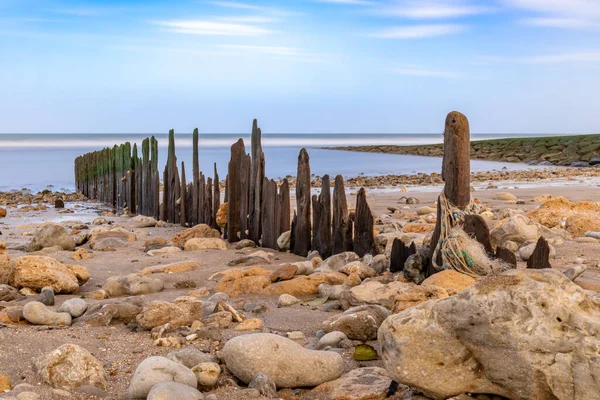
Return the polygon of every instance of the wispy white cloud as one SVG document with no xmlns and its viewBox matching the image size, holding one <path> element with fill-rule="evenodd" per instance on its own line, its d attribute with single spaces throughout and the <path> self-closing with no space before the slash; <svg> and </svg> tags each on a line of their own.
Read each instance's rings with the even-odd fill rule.
<svg viewBox="0 0 600 400">
<path fill-rule="evenodd" d="M 278 18 L 267 16 L 262 16 L 256 15 L 258 16 L 238 16 L 216 17 L 215 19 L 220 21 L 238 23 L 273 23 L 281 20 Z"/>
<path fill-rule="evenodd" d="M 265 6 L 241 2 L 233 1 L 209 1 L 208 4 L 219 7 L 224 8 L 251 11 L 258 13 L 274 16 L 278 16 L 280 17 L 296 15 L 300 14 L 300 13 L 292 11 L 282 8 Z"/>
<path fill-rule="evenodd" d="M 539 14 L 535 17 L 522 19 L 521 22 L 531 25 L 538 26 L 559 28 L 576 29 L 600 27 L 600 1 L 596 0 L 504 0 L 505 4 L 512 7 L 533 12 Z"/>
<path fill-rule="evenodd" d="M 58 9 L 52 10 L 52 12 L 59 14 L 74 16 L 83 17 L 92 17 L 101 15 L 105 14 L 106 10 L 98 8 L 76 7 L 78 8 Z"/>
<path fill-rule="evenodd" d="M 257 26 L 248 24 L 220 22 L 207 20 L 173 20 L 171 21 L 157 21 L 153 23 L 160 26 L 165 30 L 169 32 L 199 35 L 236 36 L 260 36 L 269 34 L 274 31 Z"/>
<path fill-rule="evenodd" d="M 499 57 L 493 56 L 483 57 L 481 61 L 490 62 L 512 63 L 525 64 L 554 64 L 571 63 L 594 64 L 600 63 L 600 51 L 593 51 L 589 52 L 570 52 L 542 55 L 518 57 Z"/>
<path fill-rule="evenodd" d="M 228 44 L 224 45 L 217 45 L 218 48 L 238 52 L 243 52 L 286 57 L 293 57 L 299 61 L 310 62 L 325 62 L 327 58 L 320 54 L 307 52 L 303 49 L 293 47 L 277 46 L 249 45 L 243 45 Z"/>
<path fill-rule="evenodd" d="M 435 70 L 424 68 L 417 66 L 404 66 L 400 67 L 386 69 L 390 72 L 399 75 L 418 77 L 440 78 L 455 79 L 460 78 L 460 74 L 450 71 Z"/>
<path fill-rule="evenodd" d="M 337 4 L 344 5 L 354 5 L 367 6 L 379 4 L 377 2 L 369 0 L 313 0 L 315 1 L 323 3 Z"/>
<path fill-rule="evenodd" d="M 391 27 L 383 29 L 366 34 L 366 36 L 385 39 L 412 39 L 434 37 L 456 34 L 465 31 L 467 27 L 461 24 L 430 24 L 428 25 L 412 25 Z"/>
<path fill-rule="evenodd" d="M 494 11 L 494 8 L 486 6 L 476 5 L 466 1 L 458 0 L 398 0 L 386 4 L 375 10 L 375 13 L 380 15 L 413 19 L 447 19 L 463 17 L 487 13 Z"/>
</svg>

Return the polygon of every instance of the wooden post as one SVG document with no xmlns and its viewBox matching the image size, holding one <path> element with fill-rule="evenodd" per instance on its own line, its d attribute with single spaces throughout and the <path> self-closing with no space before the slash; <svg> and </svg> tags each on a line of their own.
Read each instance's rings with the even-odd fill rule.
<svg viewBox="0 0 600 400">
<path fill-rule="evenodd" d="M 318 235 L 319 253 L 323 259 L 324 259 L 330 256 L 332 252 L 331 211 L 331 192 L 329 175 L 324 175 L 322 179 L 322 185 L 321 192 L 318 198 L 320 211 L 319 220 L 319 230 Z"/>
<path fill-rule="evenodd" d="M 153 135 L 150 142 L 151 144 L 150 148 L 152 157 L 151 160 L 150 170 L 151 172 L 150 182 L 149 193 L 151 200 L 150 207 L 147 215 L 152 216 L 158 220 L 159 216 L 160 204 L 159 199 L 160 187 L 158 167 L 158 142 Z"/>
<path fill-rule="evenodd" d="M 311 250 L 319 251 L 319 236 L 321 216 L 322 211 L 321 209 L 321 205 L 318 200 L 318 196 L 316 194 L 311 196 L 312 210 L 312 229 L 311 246 Z"/>
<path fill-rule="evenodd" d="M 263 188 L 262 205 L 261 211 L 263 232 L 262 233 L 262 239 L 261 243 L 262 247 L 274 249 L 278 249 L 277 243 L 279 224 L 276 217 L 277 187 L 276 182 L 265 177 L 262 187 Z"/>
<path fill-rule="evenodd" d="M 242 162 L 240 174 L 240 239 L 245 239 L 248 237 L 249 225 L 248 226 L 249 218 L 249 207 L 250 201 L 249 197 L 251 184 L 251 163 L 252 161 L 250 155 L 243 154 L 242 158 Z"/>
<path fill-rule="evenodd" d="M 361 188 L 358 193 L 356 200 L 356 211 L 354 229 L 354 251 L 361 257 L 367 254 L 374 254 L 374 242 L 373 231 L 374 223 L 373 216 L 367 201 L 365 188 Z"/>
<path fill-rule="evenodd" d="M 262 187 L 265 175 L 265 165 L 264 154 L 262 150 L 262 146 L 261 131 L 258 127 L 258 123 L 256 119 L 253 121 L 251 141 L 251 164 L 250 177 L 249 200 L 249 238 L 257 243 L 261 237 L 261 215 L 260 217 L 261 205 Z"/>
<path fill-rule="evenodd" d="M 193 198 L 191 208 L 192 209 L 191 213 L 192 217 L 191 221 L 191 225 L 199 223 L 198 214 L 199 216 L 198 206 L 199 208 L 199 195 L 198 191 L 199 183 L 199 176 L 200 172 L 199 165 L 198 142 L 198 130 L 196 127 L 193 132 L 193 164 L 192 187 L 192 196 Z"/>
<path fill-rule="evenodd" d="M 240 229 L 241 191 L 241 169 L 246 166 L 243 162 L 245 154 L 245 149 L 243 140 L 239 139 L 236 143 L 231 146 L 231 157 L 228 166 L 227 191 L 228 199 L 228 214 L 227 227 L 228 233 L 227 237 L 230 243 L 239 241 L 238 233 Z"/>
<path fill-rule="evenodd" d="M 185 166 L 183 160 L 181 163 L 181 192 L 180 199 L 181 197 L 180 212 L 180 222 L 182 226 L 186 226 L 187 224 L 187 185 L 185 171 Z"/>
<path fill-rule="evenodd" d="M 333 254 L 338 254 L 343 252 L 352 250 L 352 228 L 350 224 L 348 213 L 347 201 L 343 179 L 342 175 L 337 175 L 335 179 L 333 198 L 333 229 L 332 250 Z"/>
<path fill-rule="evenodd" d="M 298 161 L 298 169 L 296 181 L 296 194 L 297 210 L 294 237 L 294 247 L 291 253 L 306 257 L 310 251 L 311 241 L 310 206 L 311 195 L 310 195 L 311 183 L 309 157 L 306 149 L 302 148 L 299 154 Z"/>
<path fill-rule="evenodd" d="M 527 261 L 527 269 L 539 269 L 552 268 L 549 261 L 550 253 L 550 247 L 546 239 L 541 235 L 536 244 L 535 248 L 533 252 Z"/>
<path fill-rule="evenodd" d="M 284 179 L 279 189 L 278 202 L 279 205 L 278 210 L 278 216 L 279 230 L 277 235 L 277 239 L 283 233 L 290 230 L 290 191 L 288 179 Z"/>
<path fill-rule="evenodd" d="M 216 215 L 220 207 L 220 185 L 218 173 L 216 163 L 214 163 L 214 186 L 213 191 L 214 189 L 213 200 L 213 213 L 211 219 L 213 223 L 212 227 L 220 231 L 221 229 L 216 222 Z"/>
<path fill-rule="evenodd" d="M 410 246 L 406 246 L 399 238 L 394 238 L 391 254 L 390 261 L 390 272 L 394 273 L 403 271 L 406 260 L 412 255 L 416 253 L 416 247 L 413 241 Z"/>
</svg>

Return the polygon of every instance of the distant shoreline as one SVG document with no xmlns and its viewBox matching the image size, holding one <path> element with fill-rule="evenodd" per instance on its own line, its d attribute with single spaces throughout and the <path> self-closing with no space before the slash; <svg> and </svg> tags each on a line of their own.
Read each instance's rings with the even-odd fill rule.
<svg viewBox="0 0 600 400">
<path fill-rule="evenodd" d="M 584 167 L 600 165 L 600 134 L 556 136 L 481 140 L 471 142 L 471 159 L 522 163 L 545 166 L 569 166 Z M 443 144 L 431 144 L 429 145 L 410 145 L 406 146 L 384 145 L 356 146 L 325 147 L 325 149 L 334 150 L 377 153 L 443 157 Z"/>
</svg>

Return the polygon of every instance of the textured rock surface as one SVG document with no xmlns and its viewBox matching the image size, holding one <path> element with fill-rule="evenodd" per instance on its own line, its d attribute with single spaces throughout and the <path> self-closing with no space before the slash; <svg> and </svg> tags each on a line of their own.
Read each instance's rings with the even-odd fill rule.
<svg viewBox="0 0 600 400">
<path fill-rule="evenodd" d="M 115 276 L 108 278 L 102 288 L 105 291 L 112 297 L 116 297 L 128 295 L 136 296 L 137 295 L 147 294 L 159 292 L 163 289 L 164 285 L 163 281 L 157 278 L 153 278 L 136 274 L 132 274 L 124 276 Z"/>
<path fill-rule="evenodd" d="M 33 238 L 27 250 L 31 252 L 40 250 L 47 247 L 60 246 L 63 250 L 72 251 L 75 247 L 75 240 L 70 236 L 65 228 L 59 225 L 53 224 L 47 224 L 39 230 Z"/>
<path fill-rule="evenodd" d="M 475 279 L 469 276 L 453 270 L 444 270 L 429 277 L 422 282 L 422 285 L 432 285 L 440 287 L 452 293 L 459 292 L 466 288 L 471 286 L 476 283 Z"/>
<path fill-rule="evenodd" d="M 34 362 L 34 368 L 44 383 L 69 390 L 73 390 L 82 386 L 93 386 L 106 391 L 108 384 L 108 376 L 104 369 L 103 363 L 97 359 L 85 349 L 79 346 L 72 344 L 65 344 Z"/>
<path fill-rule="evenodd" d="M 340 331 L 347 335 L 349 339 L 365 341 L 372 340 L 377 338 L 377 332 L 380 325 L 389 315 L 389 311 L 384 307 L 377 305 L 363 305 L 348 309 L 344 313 L 333 316 L 323 322 L 323 330 L 326 332 Z"/>
<path fill-rule="evenodd" d="M 218 238 L 193 238 L 185 242 L 184 249 L 185 251 L 206 250 L 226 250 L 227 246 L 226 242 L 222 239 Z"/>
<path fill-rule="evenodd" d="M 373 280 L 368 280 L 357 286 L 342 292 L 340 298 L 340 302 L 343 308 L 347 309 L 351 307 L 368 304 L 376 304 L 383 306 L 389 310 L 394 308 L 396 296 L 400 293 L 409 289 L 416 285 L 395 281 L 386 284 Z"/>
<path fill-rule="evenodd" d="M 37 325 L 63 326 L 67 326 L 71 325 L 72 318 L 70 314 L 65 312 L 61 312 L 57 313 L 40 302 L 33 301 L 26 304 L 23 309 L 23 314 L 25 319 L 32 324 Z"/>
<path fill-rule="evenodd" d="M 183 230 L 170 240 L 171 242 L 178 246 L 182 246 L 189 240 L 195 238 L 220 238 L 220 233 L 215 229 L 211 228 L 205 224 L 200 224 L 191 228 Z"/>
<path fill-rule="evenodd" d="M 9 279 L 9 284 L 17 288 L 21 288 L 26 287 L 35 290 L 40 290 L 46 286 L 52 287 L 55 293 L 74 293 L 79 290 L 79 286 L 85 283 L 89 279 L 89 275 L 86 269 L 80 266 L 70 265 L 63 264 L 53 258 L 41 256 L 22 256 L 14 260 L 11 267 L 11 271 Z"/>
<path fill-rule="evenodd" d="M 203 312 L 202 301 L 195 299 L 194 300 L 176 301 L 172 303 L 161 301 L 154 301 L 145 306 L 137 316 L 136 320 L 139 326 L 145 329 L 151 329 L 155 327 L 169 323 L 172 327 L 189 326 L 196 320 L 202 320 Z"/>
<path fill-rule="evenodd" d="M 135 371 L 128 389 L 128 399 L 146 399 L 152 388 L 156 385 L 163 382 L 173 382 L 180 383 L 195 389 L 197 384 L 196 378 L 193 372 L 189 369 L 182 365 L 172 361 L 164 357 L 156 356 L 145 359 L 140 363 Z"/>
<path fill-rule="evenodd" d="M 163 382 L 153 386 L 148 395 L 147 400 L 200 400 L 204 399 L 203 394 L 196 389 L 187 385 L 175 382 Z"/>
<path fill-rule="evenodd" d="M 381 345 L 384 364 L 391 377 L 398 382 L 418 388 L 431 398 L 443 399 L 466 392 L 495 394 L 513 399 L 551 399 L 592 400 L 600 397 L 600 390 L 596 384 L 600 379 L 600 368 L 596 350 L 600 345 L 598 334 L 600 330 L 600 306 L 560 272 L 551 270 L 513 270 L 500 275 L 488 277 L 453 297 L 425 303 L 391 316 L 381 325 L 378 338 Z"/>
<path fill-rule="evenodd" d="M 258 333 L 235 337 L 227 342 L 224 347 L 221 355 L 227 367 L 234 375 L 247 384 L 260 374 L 266 374 L 274 381 L 278 388 L 311 387 L 337 378 L 342 374 L 343 361 L 341 356 L 334 352 L 308 350 L 291 340 L 274 334 Z"/>
<path fill-rule="evenodd" d="M 326 393 L 330 399 L 345 400 L 383 400 L 388 397 L 386 396 L 392 381 L 385 369 L 377 367 L 368 367 L 355 369 L 347 373 L 338 379 L 317 386 L 313 391 L 317 393 Z"/>
</svg>

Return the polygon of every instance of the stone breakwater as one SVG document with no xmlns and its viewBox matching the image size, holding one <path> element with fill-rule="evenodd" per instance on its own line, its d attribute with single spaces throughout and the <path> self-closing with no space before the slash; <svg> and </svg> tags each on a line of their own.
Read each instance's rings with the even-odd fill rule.
<svg viewBox="0 0 600 400">
<path fill-rule="evenodd" d="M 471 141 L 471 158 L 481 160 L 528 163 L 534 165 L 550 165 L 583 167 L 600 165 L 600 134 L 592 135 L 561 136 L 549 137 L 519 138 L 475 141 Z M 431 145 L 397 146 L 386 145 L 374 146 L 352 146 L 329 148 L 335 150 L 412 155 L 440 157 L 443 155 L 443 144 L 433 144 Z"/>
</svg>

